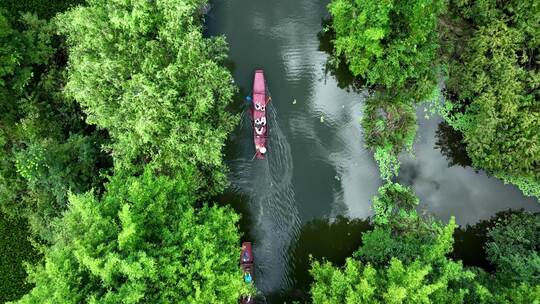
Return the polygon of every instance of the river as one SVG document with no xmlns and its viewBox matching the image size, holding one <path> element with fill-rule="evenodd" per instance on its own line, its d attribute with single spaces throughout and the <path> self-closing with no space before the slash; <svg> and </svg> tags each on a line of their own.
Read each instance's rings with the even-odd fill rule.
<svg viewBox="0 0 540 304">
<path fill-rule="evenodd" d="M 372 214 L 371 199 L 382 184 L 372 153 L 364 147 L 360 123 L 366 91 L 352 88 L 346 83 L 347 75 L 338 71 L 331 73 L 326 70 L 328 43 L 319 34 L 328 15 L 326 8 L 328 1 L 306 0 L 223 0 L 214 2 L 206 18 L 206 35 L 225 35 L 230 48 L 228 65 L 240 90 L 237 105 L 242 114 L 242 121 L 227 143 L 226 155 L 230 173 L 231 187 L 221 199 L 231 204 L 242 213 L 241 227 L 244 239 L 253 241 L 256 264 L 255 280 L 263 303 L 282 303 L 287 299 L 305 299 L 309 280 L 308 267 L 310 255 L 339 263 L 359 246 L 361 232 L 370 229 L 367 219 Z M 524 197 L 518 189 L 470 168 L 451 144 L 455 138 L 436 115 L 425 119 L 423 107 L 418 107 L 419 127 L 413 155 L 403 155 L 398 182 L 412 186 L 421 200 L 420 208 L 446 222 L 452 214 L 459 225 L 472 224 L 509 208 L 540 211 L 540 205 L 535 199 Z M 254 151 L 249 118 L 245 109 L 246 103 L 241 96 L 250 95 L 253 73 L 256 68 L 264 68 L 272 100 L 270 111 L 270 140 L 268 160 L 262 161 L 253 160 Z"/>
</svg>

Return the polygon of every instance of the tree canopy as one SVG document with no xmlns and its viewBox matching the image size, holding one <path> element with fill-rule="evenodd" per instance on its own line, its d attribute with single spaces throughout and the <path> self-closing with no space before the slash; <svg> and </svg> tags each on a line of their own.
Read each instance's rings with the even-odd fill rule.
<svg viewBox="0 0 540 304">
<path fill-rule="evenodd" d="M 484 1 L 458 1 L 454 3 L 452 13 L 459 22 L 446 28 L 449 47 L 446 51 L 449 61 L 448 96 L 455 111 L 447 118 L 455 128 L 462 132 L 467 151 L 474 166 L 518 185 L 526 194 L 540 197 L 540 115 L 538 69 L 538 54 L 540 39 L 540 16 L 536 1 L 506 1 L 502 2 L 486 0 Z M 461 28 L 473 28 L 466 32 Z"/>
<path fill-rule="evenodd" d="M 337 63 L 344 59 L 353 75 L 364 78 L 376 91 L 367 101 L 362 121 L 366 146 L 375 151 L 375 158 L 380 168 L 382 178 L 388 181 L 398 174 L 400 164 L 397 155 L 404 149 L 411 150 L 416 132 L 416 114 L 414 110 L 414 103 L 434 98 L 433 92 L 436 87 L 439 61 L 437 57 L 439 42 L 437 29 L 438 17 L 446 10 L 446 0 L 375 1 L 333 0 L 328 7 L 332 18 L 330 27 L 335 33 L 333 57 Z"/>
<path fill-rule="evenodd" d="M 34 288 L 20 303 L 168 303 L 235 303 L 240 295 L 252 292 L 243 282 L 238 262 L 239 247 L 238 217 L 230 208 L 211 206 L 200 199 L 219 193 L 226 184 L 221 148 L 238 119 L 226 110 L 235 91 L 230 73 L 219 64 L 225 56 L 226 44 L 222 38 L 203 39 L 199 11 L 205 1 L 141 1 L 92 1 L 49 20 L 41 20 L 29 13 L 18 19 L 4 11 L 0 15 L 0 38 L 7 42 L 0 47 L 2 107 L 1 142 L 6 155 L 1 161 L 0 188 L 2 213 L 26 216 L 32 224 L 34 236 L 46 241 L 38 248 L 44 259 L 31 269 L 29 279 Z M 109 180 L 105 190 L 102 182 Z M 109 155 L 115 162 L 109 165 Z"/>
<path fill-rule="evenodd" d="M 109 165 L 108 157 L 101 151 L 101 145 L 107 142 L 107 132 L 99 132 L 84 122 L 84 116 L 76 102 L 64 96 L 62 89 L 66 81 L 65 62 L 65 51 L 61 37 L 55 35 L 56 26 L 50 21 L 38 19 L 35 15 L 27 14 L 16 17 L 0 8 L 0 39 L 3 43 L 0 47 L 0 120 L 0 146 L 4 155 L 0 162 L 0 211 L 12 217 L 21 216 L 30 220 L 32 230 L 46 239 L 48 225 L 53 217 L 59 216 L 65 208 L 67 200 L 67 192 L 81 193 L 93 187 L 98 190 L 103 180 L 101 174 Z"/>
<path fill-rule="evenodd" d="M 229 208 L 204 206 L 198 209 L 193 208 L 193 178 L 177 179 L 154 175 L 148 168 L 140 177 L 132 177 L 115 175 L 107 185 L 105 193 L 101 199 L 91 192 L 79 195 L 71 195 L 69 209 L 55 225 L 55 237 L 53 246 L 44 248 L 44 262 L 32 270 L 29 280 L 37 286 L 18 303 L 230 303 L 234 303 L 243 291 L 247 292 L 248 288 L 242 281 L 242 274 L 238 266 L 239 246 L 239 236 L 236 225 L 239 217 Z"/>
<path fill-rule="evenodd" d="M 364 233 L 362 237 L 363 245 L 353 254 L 354 258 L 348 258 L 343 268 L 338 268 L 327 262 L 313 261 L 311 272 L 314 278 L 311 292 L 314 303 L 462 303 L 470 292 L 468 287 L 475 277 L 474 273 L 464 269 L 460 262 L 456 262 L 445 256 L 452 250 L 455 222 L 453 217 L 447 226 L 443 226 L 437 222 L 429 222 L 419 217 L 415 210 L 418 200 L 410 190 L 398 184 L 388 184 L 380 189 L 379 196 L 374 198 L 375 220 L 376 226 L 374 230 Z"/>
<path fill-rule="evenodd" d="M 489 273 L 480 268 L 470 267 L 463 267 L 461 262 L 448 257 L 453 247 L 453 236 L 456 226 L 453 217 L 446 226 L 428 217 L 420 217 L 415 210 L 418 200 L 411 190 L 398 184 L 387 184 L 379 189 L 379 195 L 373 199 L 375 229 L 362 234 L 362 246 L 340 267 L 325 261 L 313 261 L 311 271 L 314 281 L 311 287 L 311 295 L 314 303 L 476 303 L 536 303 L 540 297 L 540 286 L 538 277 L 538 215 L 527 213 L 512 213 L 498 222 L 487 235 L 490 239 L 486 245 L 490 262 L 496 265 L 496 273 Z"/>
<path fill-rule="evenodd" d="M 89 122 L 107 130 L 113 141 L 110 147 L 117 168 L 139 172 L 146 163 L 169 175 L 185 169 L 186 164 L 196 166 L 201 192 L 209 195 L 218 193 L 226 183 L 221 151 L 227 136 L 237 122 L 237 117 L 225 110 L 231 102 L 235 89 L 230 72 L 219 64 L 225 58 L 226 44 L 222 38 L 203 39 L 199 18 L 199 12 L 204 0 L 177 1 L 173 0 L 157 1 L 136 0 L 128 3 L 124 1 L 90 0 L 87 6 L 74 9 L 58 18 L 61 32 L 67 35 L 70 48 L 70 76 L 65 90 L 81 104 Z"/>
<path fill-rule="evenodd" d="M 373 1 L 333 0 L 328 7 L 332 18 L 332 27 L 336 34 L 334 44 L 336 56 L 343 56 L 349 64 L 349 68 L 354 75 L 366 78 L 368 83 L 382 86 L 395 91 L 406 90 L 412 93 L 409 97 L 416 101 L 421 101 L 429 95 L 436 82 L 436 58 L 438 46 L 437 23 L 437 17 L 445 10 L 445 0 Z"/>
<path fill-rule="evenodd" d="M 506 218 L 501 219 L 488 233 L 489 240 L 486 246 L 486 250 L 489 260 L 496 266 L 498 275 L 503 282 L 521 282 L 536 283 L 540 282 L 540 214 L 535 214 L 522 212 L 520 213 L 511 214 Z"/>
<path fill-rule="evenodd" d="M 10 301 L 16 300 L 32 289 L 33 285 L 26 281 L 27 274 L 23 263 L 36 263 L 39 259 L 38 252 L 32 247 L 28 239 L 28 228 L 26 222 L 19 219 L 17 220 L 11 220 L 1 213 L 0 214 L 0 280 L 2 283 L 0 286 L 0 302 L 3 303 Z"/>
</svg>

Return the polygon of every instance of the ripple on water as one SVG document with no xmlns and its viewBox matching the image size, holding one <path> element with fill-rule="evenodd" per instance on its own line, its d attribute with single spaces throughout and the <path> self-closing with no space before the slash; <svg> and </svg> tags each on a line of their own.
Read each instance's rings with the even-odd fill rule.
<svg viewBox="0 0 540 304">
<path fill-rule="evenodd" d="M 299 233 L 300 225 L 293 187 L 291 183 L 292 179 L 293 166 L 290 146 L 276 119 L 276 112 L 272 105 L 269 109 L 270 140 L 267 160 L 252 160 L 252 151 L 247 152 L 240 158 L 230 162 L 231 174 L 230 178 L 232 185 L 235 189 L 249 198 L 249 207 L 253 218 L 254 254 L 257 260 L 256 275 L 256 281 L 258 289 L 265 294 L 286 289 L 292 284 L 288 268 L 289 262 L 288 249 Z M 251 126 L 250 116 L 243 116 L 241 129 Z"/>
</svg>

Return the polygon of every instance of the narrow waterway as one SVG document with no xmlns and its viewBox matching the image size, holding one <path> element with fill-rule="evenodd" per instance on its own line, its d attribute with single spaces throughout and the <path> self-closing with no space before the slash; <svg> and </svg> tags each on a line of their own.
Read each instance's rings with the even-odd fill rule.
<svg viewBox="0 0 540 304">
<path fill-rule="evenodd" d="M 372 213 L 370 202 L 382 182 L 371 152 L 364 148 L 360 123 L 366 91 L 347 89 L 342 80 L 347 76 L 328 72 L 325 68 L 329 55 L 323 51 L 328 44 L 318 36 L 327 15 L 327 1 L 307 0 L 221 0 L 213 2 L 206 19 L 207 35 L 225 35 L 230 47 L 229 64 L 242 96 L 250 95 L 253 73 L 256 68 L 264 68 L 272 100 L 270 111 L 270 142 L 268 159 L 264 161 L 253 160 L 254 152 L 249 118 L 244 110 L 241 123 L 228 142 L 226 150 L 230 174 L 231 187 L 222 199 L 231 203 L 243 213 L 241 224 L 245 239 L 253 240 L 256 263 L 255 281 L 263 303 L 282 303 L 285 298 L 300 299 L 304 297 L 309 276 L 306 271 L 309 253 L 338 263 L 358 247 L 360 232 L 370 229 L 366 220 Z M 450 164 L 461 163 L 457 152 L 445 146 L 454 138 L 440 126 L 440 118 L 424 119 L 423 109 L 419 108 L 419 129 L 414 156 L 403 155 L 399 181 L 412 186 L 423 202 L 420 207 L 444 220 L 455 214 L 458 224 L 471 224 L 490 217 L 499 211 L 511 208 L 540 211 L 540 205 L 536 200 L 524 197 L 517 189 L 465 166 Z M 239 97 L 238 106 L 242 107 L 243 100 Z"/>
</svg>

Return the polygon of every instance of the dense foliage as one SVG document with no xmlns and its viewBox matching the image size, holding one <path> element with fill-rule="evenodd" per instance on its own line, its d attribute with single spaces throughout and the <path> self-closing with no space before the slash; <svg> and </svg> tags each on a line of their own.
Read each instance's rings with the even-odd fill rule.
<svg viewBox="0 0 540 304">
<path fill-rule="evenodd" d="M 29 236 L 28 228 L 24 221 L 20 221 L 10 220 L 0 213 L 0 283 L 0 303 L 4 303 L 8 301 L 16 300 L 29 291 L 33 286 L 25 281 L 27 275 L 22 262 L 32 263 L 38 259 L 37 252 L 32 247 L 28 240 Z"/>
<path fill-rule="evenodd" d="M 527 213 L 510 213 L 494 226 L 488 234 L 489 240 L 486 245 L 489 260 L 497 267 L 495 273 L 488 273 L 481 269 L 472 267 L 463 267 L 460 261 L 455 261 L 447 257 L 453 248 L 453 235 L 456 227 L 453 217 L 445 227 L 431 218 L 420 217 L 415 210 L 419 200 L 410 189 L 398 184 L 387 184 L 380 188 L 378 196 L 373 199 L 375 229 L 362 235 L 362 245 L 342 267 L 337 267 L 328 262 L 313 261 L 311 272 L 314 279 L 311 289 L 313 303 L 470 303 L 536 303 L 540 298 L 540 281 L 538 277 L 538 252 L 540 216 Z"/>
<path fill-rule="evenodd" d="M 107 186 L 107 191 L 101 199 L 90 193 L 70 197 L 70 208 L 64 216 L 55 226 L 56 231 L 54 245 L 44 250 L 45 264 L 36 268 L 29 276 L 37 287 L 19 303 L 224 303 L 234 303 L 245 288 L 241 279 L 242 275 L 238 266 L 239 240 L 236 224 L 238 217 L 230 209 L 204 206 L 197 210 L 192 207 L 193 195 L 190 191 L 192 176 L 182 180 L 156 176 L 147 169 L 141 177 L 114 176 Z"/>
<path fill-rule="evenodd" d="M 540 259 L 539 255 L 540 241 L 540 214 L 533 214 L 525 212 L 511 212 L 498 217 L 497 221 L 487 234 L 487 242 L 485 246 L 487 257 L 491 264 L 495 266 L 496 271 L 492 273 L 486 273 L 479 271 L 479 282 L 476 292 L 476 301 L 482 303 L 537 303 L 540 299 Z"/>
<path fill-rule="evenodd" d="M 221 65 L 227 49 L 223 38 L 203 38 L 200 14 L 204 0 L 93 0 L 51 19 L 57 13 L 84 1 L 6 1 L 0 4 L 0 237 L 0 301 L 15 300 L 35 286 L 19 303 L 235 303 L 241 294 L 254 292 L 243 282 L 238 264 L 238 217 L 231 209 L 206 203 L 204 198 L 219 193 L 226 184 L 221 148 L 238 118 L 226 111 L 235 91 L 230 73 Z M 453 247 L 454 218 L 446 226 L 430 217 L 417 215 L 418 200 L 410 188 L 390 182 L 399 170 L 398 152 L 412 147 L 416 129 L 414 103 L 434 97 L 439 62 L 437 22 L 443 32 L 444 58 L 448 63 L 447 97 L 451 102 L 444 115 L 451 126 L 462 132 L 472 164 L 521 187 L 526 193 L 540 196 L 540 110 L 538 102 L 538 52 L 540 15 L 536 1 L 452 0 L 450 14 L 438 20 L 446 5 L 444 0 L 370 1 L 333 0 L 329 7 L 334 35 L 334 60 L 344 59 L 354 76 L 363 77 L 375 92 L 366 105 L 363 122 L 367 145 L 374 150 L 385 184 L 373 200 L 374 229 L 362 234 L 361 245 L 342 267 L 314 260 L 311 271 L 315 281 L 311 289 L 314 303 L 538 303 L 540 299 L 540 216 L 526 213 L 508 215 L 488 231 L 485 250 L 495 272 L 461 266 L 461 262 L 447 258 Z M 31 263 L 29 282 L 24 282 L 23 260 Z M 40 240 L 41 262 L 29 239 Z"/>
<path fill-rule="evenodd" d="M 0 80 L 1 112 L 0 137 L 4 154 L 0 164 L 0 193 L 1 211 L 13 217 L 22 216 L 30 220 L 34 236 L 46 241 L 39 249 L 45 258 L 31 269 L 30 281 L 36 287 L 20 301 L 26 303 L 143 303 L 235 303 L 240 294 L 251 292 L 243 282 L 238 263 L 239 247 L 238 216 L 227 207 L 211 207 L 201 201 L 201 197 L 219 193 L 226 183 L 221 151 L 225 138 L 236 122 L 236 117 L 225 110 L 235 91 L 230 73 L 219 65 L 226 52 L 225 40 L 203 38 L 199 11 L 205 1 L 174 0 L 156 1 L 135 1 L 87 1 L 87 6 L 75 8 L 50 20 L 40 20 L 35 15 L 12 13 L 26 8 L 13 2 L 4 3 L 9 10 L 0 10 Z M 64 9 L 77 2 L 66 1 L 50 6 Z M 51 17 L 53 12 L 41 11 L 37 15 Z M 103 184 L 107 174 L 109 182 L 105 188 Z"/>
<path fill-rule="evenodd" d="M 475 276 L 473 272 L 464 270 L 460 262 L 453 261 L 446 257 L 452 248 L 455 223 L 453 218 L 447 226 L 443 226 L 436 222 L 426 221 L 418 216 L 415 210 L 418 200 L 409 189 L 398 184 L 389 184 L 381 187 L 378 197 L 374 198 L 375 220 L 376 228 L 372 231 L 363 234 L 361 246 L 352 258 L 347 259 L 345 266 L 341 269 L 333 266 L 329 263 L 313 262 L 311 273 L 315 280 L 311 290 L 314 303 L 462 303 L 469 292 L 467 288 Z"/>
<path fill-rule="evenodd" d="M 516 213 L 500 220 L 488 233 L 489 241 L 486 246 L 486 250 L 489 259 L 496 267 L 501 280 L 505 282 L 540 283 L 540 214 L 522 213 Z"/>
<path fill-rule="evenodd" d="M 449 62 L 448 97 L 454 110 L 447 118 L 453 127 L 462 132 L 467 151 L 475 167 L 483 169 L 509 182 L 517 184 L 526 194 L 540 197 L 540 118 L 538 67 L 540 35 L 540 18 L 537 1 L 498 1 L 492 0 L 474 1 L 454 1 L 452 8 L 453 18 L 448 17 L 444 28 L 446 41 L 445 55 Z"/>
<path fill-rule="evenodd" d="M 453 285 L 458 285 L 463 281 L 467 281 L 473 274 L 469 272 L 463 272 L 459 264 L 446 260 L 447 263 L 435 268 L 428 263 L 418 260 L 408 265 L 404 265 L 400 260 L 393 258 L 387 267 L 377 268 L 349 258 L 343 270 L 334 268 L 330 263 L 321 264 L 315 261 L 311 272 L 317 282 L 312 286 L 313 302 L 318 303 L 336 304 L 341 303 L 460 303 L 464 297 L 466 291 L 459 288 L 452 288 Z"/>
<path fill-rule="evenodd" d="M 333 0 L 329 6 L 329 10 L 332 16 L 332 27 L 336 33 L 335 46 L 335 55 L 345 57 L 353 74 L 365 77 L 370 84 L 381 85 L 388 89 L 396 90 L 403 89 L 413 93 L 411 97 L 418 102 L 430 94 L 436 79 L 435 69 L 438 40 L 436 29 L 438 16 L 445 8 L 444 0 L 371 1 Z"/>
<path fill-rule="evenodd" d="M 135 173 L 140 172 L 142 166 L 148 164 L 167 174 L 174 174 L 185 169 L 188 164 L 196 166 L 201 193 L 215 194 L 226 185 L 221 150 L 227 135 L 235 125 L 237 118 L 225 110 L 235 91 L 229 71 L 218 64 L 225 56 L 226 44 L 222 38 L 210 39 L 203 38 L 198 15 L 204 0 L 124 1 L 91 0 L 88 7 L 79 7 L 60 17 L 59 22 L 62 32 L 67 35 L 70 48 L 70 76 L 66 88 L 67 92 L 79 102 L 88 116 L 87 121 L 108 130 L 113 142 L 110 147 L 117 168 Z"/>
<path fill-rule="evenodd" d="M 389 93 L 378 93 L 367 100 L 362 120 L 362 125 L 364 132 L 364 136 L 366 145 L 374 150 L 375 159 L 379 165 L 381 176 L 385 181 L 390 181 L 392 177 L 398 175 L 400 164 L 397 157 L 403 148 L 411 152 L 417 128 L 415 110 L 413 105 L 398 98 L 393 98 Z"/>
<path fill-rule="evenodd" d="M 108 158 L 101 151 L 101 145 L 107 141 L 106 133 L 97 131 L 84 123 L 84 117 L 77 104 L 71 99 L 65 98 L 61 91 L 65 81 L 65 52 L 60 37 L 54 35 L 55 27 L 53 23 L 38 19 L 35 15 L 25 14 L 20 17 L 14 17 L 0 7 L 0 60 L 2 64 L 0 70 L 0 144 L 3 154 L 0 164 L 0 210 L 11 217 L 20 216 L 27 217 L 30 221 L 32 229 L 42 237 L 48 238 L 48 223 L 65 209 L 68 191 L 80 193 L 93 187 L 99 188 L 102 180 L 99 172 L 108 167 Z"/>
<path fill-rule="evenodd" d="M 538 303 L 540 299 L 540 280 L 538 276 L 540 231 L 538 214 L 518 213 L 505 217 L 485 235 L 487 258 L 496 268 L 493 274 L 478 268 L 466 268 L 446 256 L 452 251 L 454 220 L 446 227 L 429 217 L 419 217 L 416 210 L 419 200 L 409 188 L 391 182 L 399 169 L 398 153 L 403 149 L 411 149 L 416 130 L 415 101 L 437 98 L 435 83 L 438 64 L 448 62 L 449 77 L 445 96 L 454 103 L 446 106 L 443 112 L 450 125 L 462 132 L 468 155 L 475 166 L 517 184 L 527 193 L 540 196 L 538 182 L 540 175 L 540 110 L 538 102 L 538 48 L 540 24 L 537 1 L 452 0 L 450 14 L 438 19 L 445 6 L 444 1 L 367 1 L 333 0 L 329 6 L 335 38 L 334 43 L 334 60 L 344 58 L 353 74 L 365 78 L 376 91 L 367 101 L 362 123 L 367 146 L 373 149 L 375 159 L 379 164 L 381 177 L 388 183 L 379 189 L 379 195 L 373 199 L 375 229 L 362 235 L 362 245 L 341 268 L 326 262 L 314 261 L 311 272 L 315 281 L 310 289 L 314 303 Z M 439 38 L 438 29 L 442 29 L 443 60 L 437 60 Z"/>
<path fill-rule="evenodd" d="M 34 0 L 26 0 L 22 1 L 18 0 L 3 0 L 1 6 L 7 9 L 8 12 L 15 16 L 24 13 L 31 12 L 36 14 L 40 18 L 45 19 L 49 19 L 53 17 L 58 13 L 66 10 L 78 4 L 82 4 L 86 0 L 56 0 L 52 1 Z"/>
</svg>

